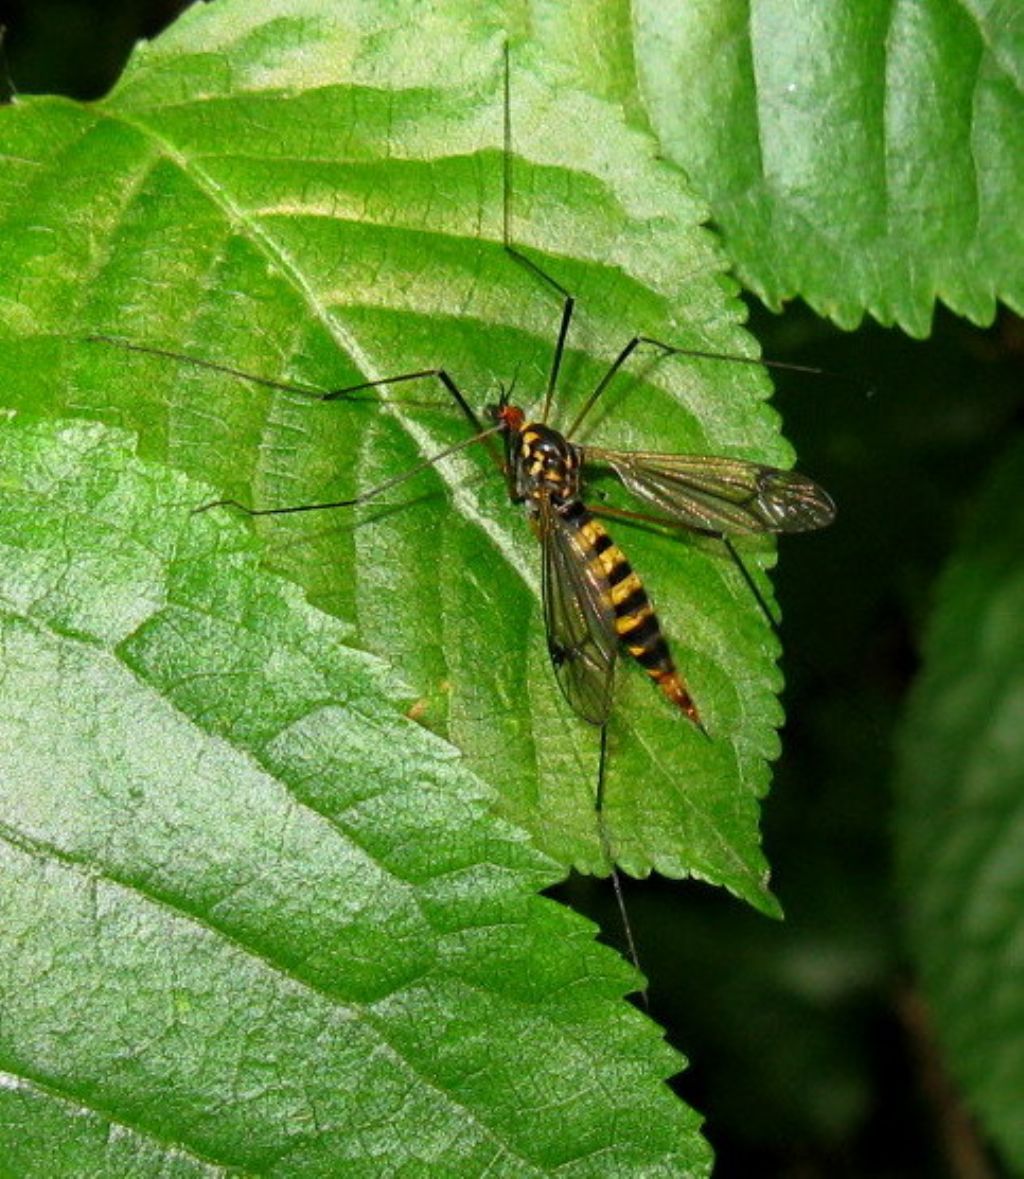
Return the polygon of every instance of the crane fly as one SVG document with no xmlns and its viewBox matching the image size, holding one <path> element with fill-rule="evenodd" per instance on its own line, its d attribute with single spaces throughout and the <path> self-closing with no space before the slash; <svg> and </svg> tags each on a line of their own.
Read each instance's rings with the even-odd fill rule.
<svg viewBox="0 0 1024 1179">
<path fill-rule="evenodd" d="M 549 654 L 562 693 L 575 714 L 594 726 L 605 726 L 612 711 L 614 678 L 620 646 L 625 648 L 691 722 L 702 728 L 698 708 L 674 662 L 658 618 L 641 579 L 597 516 L 605 516 L 679 528 L 722 539 L 738 534 L 795 533 L 823 528 L 834 519 L 835 505 L 819 484 L 797 472 L 728 457 L 617 450 L 574 443 L 570 438 L 638 342 L 657 344 L 670 353 L 681 350 L 644 337 L 624 348 L 566 434 L 547 424 L 551 398 L 545 398 L 545 412 L 534 421 L 505 396 L 485 411 L 492 424 L 487 427 L 445 369 L 420 370 L 321 394 L 323 400 L 336 400 L 371 387 L 436 377 L 474 426 L 473 434 L 351 499 L 256 509 L 230 498 L 203 504 L 196 511 L 228 505 L 254 517 L 354 507 L 367 503 L 455 453 L 499 435 L 504 441 L 503 471 L 512 503 L 522 503 L 541 548 L 543 613 Z M 585 465 L 607 465 L 635 497 L 660 511 L 657 516 L 583 504 Z M 554 390 L 567 330 L 562 330 L 556 350 L 550 387 Z M 574 305 L 567 295 L 562 329 L 567 329 Z"/>
<path fill-rule="evenodd" d="M 576 714 L 593 725 L 605 726 L 612 709 L 614 674 L 619 651 L 623 647 L 644 669 L 671 702 L 692 722 L 702 728 L 698 707 L 677 668 L 643 582 L 597 516 L 605 514 L 682 527 L 708 535 L 743 532 L 798 532 L 824 527 L 834 518 L 834 504 L 815 482 L 798 473 L 731 458 L 613 450 L 576 444 L 542 420 L 528 423 L 522 409 L 505 401 L 490 410 L 504 435 L 510 498 L 523 504 L 541 546 L 543 607 L 549 654 L 563 695 Z M 660 511 L 659 517 L 585 506 L 582 497 L 584 464 L 607 465 L 637 498 Z"/>
<path fill-rule="evenodd" d="M 676 355 L 816 373 L 821 369 L 676 346 L 646 335 L 634 335 L 620 350 L 563 433 L 550 424 L 562 363 L 577 304 L 568 290 L 514 243 L 511 228 L 512 163 L 509 58 L 506 44 L 504 86 L 503 247 L 510 258 L 553 291 L 561 301 L 561 315 L 540 413 L 532 418 L 503 391 L 499 402 L 478 415 L 446 368 L 421 369 L 327 391 L 254 376 L 226 365 L 109 336 L 89 337 L 130 350 L 157 354 L 323 401 L 355 399 L 360 392 L 415 381 L 435 380 L 472 426 L 472 434 L 350 499 L 259 508 L 228 498 L 203 504 L 196 511 L 229 505 L 253 517 L 355 507 L 371 501 L 455 453 L 482 442 L 500 465 L 511 501 L 521 505 L 540 546 L 542 606 L 548 653 L 560 690 L 574 714 L 601 732 L 596 803 L 602 848 L 609 862 L 631 958 L 638 959 L 602 818 L 608 722 L 613 710 L 616 669 L 623 649 L 644 669 L 673 707 L 706 735 L 699 705 L 678 668 L 644 584 L 599 517 L 663 526 L 721 539 L 772 622 L 769 610 L 728 538 L 736 534 L 798 533 L 827 526 L 836 512 L 829 495 L 803 474 L 733 457 L 617 450 L 574 441 L 588 416 L 633 355 L 643 348 L 656 350 L 660 357 Z M 584 502 L 586 473 L 592 466 L 610 469 L 648 512 L 627 511 Z M 496 453 L 495 440 L 503 442 L 503 456 Z"/>
<path fill-rule="evenodd" d="M 615 669 L 622 646 L 642 666 L 672 704 L 703 732 L 699 709 L 675 663 L 644 584 L 597 516 L 602 515 L 688 530 L 722 539 L 767 613 L 766 607 L 728 539 L 729 535 L 803 532 L 824 527 L 834 519 L 835 507 L 825 490 L 802 474 L 736 458 L 618 450 L 580 445 L 571 440 L 629 359 L 642 347 L 655 348 L 662 356 L 677 355 L 817 373 L 821 370 L 804 366 L 678 347 L 645 335 L 634 335 L 621 349 L 563 434 L 548 424 L 576 302 L 568 290 L 515 245 L 511 231 L 512 151 L 509 48 L 504 48 L 503 246 L 511 259 L 538 278 L 562 300 L 562 311 L 541 413 L 534 421 L 503 392 L 501 402 L 486 409 L 489 427 L 474 410 L 445 368 L 418 370 L 318 394 L 322 401 L 339 400 L 369 389 L 427 379 L 437 380 L 472 425 L 473 435 L 351 499 L 256 510 L 235 500 L 218 500 L 199 509 L 230 505 L 252 516 L 352 507 L 373 499 L 457 451 L 500 435 L 505 443 L 501 465 L 512 502 L 521 503 L 541 547 L 543 613 L 550 660 L 565 700 L 579 717 L 603 730 L 598 795 L 599 808 L 604 776 L 605 727 L 612 710 Z M 600 464 L 610 468 L 634 496 L 658 512 L 657 516 L 583 504 L 583 465 Z"/>
</svg>

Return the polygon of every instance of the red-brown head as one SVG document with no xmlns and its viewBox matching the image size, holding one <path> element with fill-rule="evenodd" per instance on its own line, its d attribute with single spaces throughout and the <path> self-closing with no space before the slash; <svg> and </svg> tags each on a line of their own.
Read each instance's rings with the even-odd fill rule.
<svg viewBox="0 0 1024 1179">
<path fill-rule="evenodd" d="M 496 406 L 490 408 L 491 415 L 495 421 L 504 424 L 510 433 L 518 433 L 523 427 L 525 420 L 525 416 L 521 408 L 503 401 Z"/>
</svg>

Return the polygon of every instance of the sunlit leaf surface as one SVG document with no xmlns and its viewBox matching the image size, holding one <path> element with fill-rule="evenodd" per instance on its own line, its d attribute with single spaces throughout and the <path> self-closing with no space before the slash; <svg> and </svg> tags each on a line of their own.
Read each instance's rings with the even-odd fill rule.
<svg viewBox="0 0 1024 1179">
<path fill-rule="evenodd" d="M 1019 5 L 974 0 L 905 0 L 894 4 L 847 0 L 687 0 L 683 3 L 642 0 L 631 11 L 638 81 L 647 114 L 669 157 L 680 164 L 709 201 L 741 278 L 774 308 L 796 295 L 847 328 L 857 324 L 865 312 L 919 336 L 927 335 L 936 299 L 978 323 L 990 323 L 1000 298 L 1020 311 L 1024 306 L 1024 41 Z"/>
<path fill-rule="evenodd" d="M 0 396 L 36 414 L 85 416 L 132 428 L 143 453 L 262 508 L 350 497 L 465 436 L 468 425 L 433 381 L 396 386 L 381 401 L 324 404 L 193 366 L 84 341 L 96 331 L 233 365 L 254 374 L 332 388 L 442 364 L 478 408 L 514 381 L 516 398 L 535 404 L 544 385 L 558 318 L 559 300 L 501 249 L 502 9 L 434 6 L 403 18 L 393 6 L 347 6 L 344 18 L 309 0 L 258 6 L 223 2 L 194 8 L 158 42 L 140 47 L 116 93 L 96 106 L 32 99 L 0 112 Z M 417 716 L 465 752 L 470 767 L 500 792 L 504 810 L 562 864 L 607 869 L 593 810 L 598 737 L 565 707 L 547 662 L 540 620 L 538 550 L 485 450 L 477 446 L 356 512 L 311 513 L 259 521 L 265 559 L 352 627 L 353 642 L 387 660 L 414 689 Z M 707 741 L 631 665 L 621 668 L 611 731 L 606 820 L 613 854 L 629 872 L 701 876 L 772 912 L 757 834 L 758 807 L 778 745 L 777 644 L 748 589 L 717 544 L 620 526 L 615 534 L 647 584 L 712 738 Z M 677 170 L 658 160 L 654 141 L 626 127 L 621 108 L 553 82 L 544 40 L 512 24 L 515 238 L 580 298 L 555 413 L 563 426 L 630 335 L 639 330 L 686 346 L 750 353 L 729 279 Z M 641 362 L 604 399 L 581 438 L 607 445 L 730 455 L 788 464 L 762 371 L 749 365 L 675 359 Z M 774 558 L 769 542 L 742 543 L 754 571 Z"/>
<path fill-rule="evenodd" d="M 97 425 L 8 422 L 0 433 L 0 627 L 4 657 L 0 699 L 0 1157 L 9 1175 L 509 1175 L 706 1174 L 707 1151 L 691 1114 L 661 1081 L 680 1064 L 651 1023 L 620 999 L 630 973 L 581 918 L 534 893 L 561 874 L 520 832 L 494 815 L 490 790 L 466 770 L 455 750 L 402 715 L 408 691 L 378 660 L 350 647 L 347 627 L 307 606 L 297 588 L 259 570 L 255 543 L 233 521 L 191 520 L 180 508 L 200 491 L 181 476 L 136 462 L 124 437 Z"/>
</svg>

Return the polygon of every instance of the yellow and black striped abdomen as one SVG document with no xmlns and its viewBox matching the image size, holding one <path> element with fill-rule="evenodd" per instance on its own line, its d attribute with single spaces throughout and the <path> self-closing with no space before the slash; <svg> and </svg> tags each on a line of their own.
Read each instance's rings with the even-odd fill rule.
<svg viewBox="0 0 1024 1179">
<path fill-rule="evenodd" d="M 614 542 L 602 524 L 592 516 L 580 502 L 576 501 L 563 513 L 564 518 L 574 525 L 588 554 L 591 567 L 607 584 L 607 593 L 614 612 L 616 632 L 630 654 L 639 662 L 668 698 L 696 724 L 701 724 L 696 707 L 676 668 L 651 601 L 640 579 L 621 550 Z"/>
</svg>

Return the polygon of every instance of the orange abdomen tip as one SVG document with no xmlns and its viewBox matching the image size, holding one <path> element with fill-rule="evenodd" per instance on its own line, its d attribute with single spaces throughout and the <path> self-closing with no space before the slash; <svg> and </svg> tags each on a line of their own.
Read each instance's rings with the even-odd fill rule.
<svg viewBox="0 0 1024 1179">
<path fill-rule="evenodd" d="M 674 704 L 699 728 L 704 732 L 704 727 L 701 721 L 696 705 L 678 673 L 674 671 L 658 679 L 662 690 L 669 700 Z"/>
</svg>

